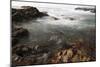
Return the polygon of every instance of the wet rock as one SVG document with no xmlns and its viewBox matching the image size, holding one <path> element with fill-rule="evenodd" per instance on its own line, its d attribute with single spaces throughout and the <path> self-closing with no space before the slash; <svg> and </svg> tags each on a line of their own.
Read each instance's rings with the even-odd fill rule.
<svg viewBox="0 0 100 67">
<path fill-rule="evenodd" d="M 87 55 L 84 55 L 81 50 L 78 50 L 77 48 L 77 53 L 75 54 L 72 49 L 72 48 L 68 49 L 65 49 L 60 51 L 56 53 L 55 54 L 51 59 L 50 57 L 50 63 L 68 63 L 77 62 L 81 62 L 90 61 L 91 59 L 91 57 Z"/>
<path fill-rule="evenodd" d="M 12 37 L 12 46 L 18 43 L 19 42 L 18 38 Z"/>
<path fill-rule="evenodd" d="M 39 12 L 37 16 L 38 17 L 48 16 L 48 14 L 44 12 Z"/>
<path fill-rule="evenodd" d="M 20 21 L 32 19 L 39 17 L 46 16 L 47 16 L 49 15 L 43 12 L 40 12 L 36 7 L 26 6 L 20 6 L 22 7 L 18 9 L 12 8 L 12 20 L 15 21 Z"/>
<path fill-rule="evenodd" d="M 76 20 L 76 18 L 70 17 L 66 17 L 63 19 L 67 19 L 72 21 Z"/>
<path fill-rule="evenodd" d="M 48 42 L 53 45 L 53 50 L 54 48 L 59 49 L 63 49 L 61 48 L 65 49 L 63 48 L 69 48 L 70 46 L 71 45 L 67 44 L 66 39 L 66 37 L 65 37 L 63 32 L 61 31 L 54 31 L 56 32 L 52 32 L 52 34 L 49 39 Z"/>
<path fill-rule="evenodd" d="M 43 47 L 39 46 L 39 47 L 35 49 L 35 46 L 33 45 L 26 44 L 28 45 L 24 44 L 26 45 L 22 44 L 19 44 L 13 47 L 13 63 L 17 65 L 22 65 L 35 64 L 42 64 L 49 63 L 47 62 L 50 55 L 50 53 L 48 53 L 45 47 Z"/>
<path fill-rule="evenodd" d="M 96 9 L 92 10 L 89 12 L 96 13 Z"/>
<path fill-rule="evenodd" d="M 76 20 L 73 18 L 68 18 L 71 20 Z"/>
<path fill-rule="evenodd" d="M 22 38 L 20 37 L 25 37 L 29 36 L 29 34 L 28 30 L 21 27 L 15 27 L 12 34 L 13 37 Z"/>
<path fill-rule="evenodd" d="M 35 64 L 45 64 L 49 62 L 47 62 L 48 58 L 48 54 L 47 53 L 43 53 L 41 56 L 37 57 L 37 59 L 35 60 L 37 60 Z"/>
<path fill-rule="evenodd" d="M 59 18 L 55 17 L 51 17 L 55 20 L 59 20 Z"/>
<path fill-rule="evenodd" d="M 15 54 L 16 52 L 16 56 L 17 55 L 21 57 L 23 57 L 30 56 L 32 52 L 32 49 L 29 47 L 25 45 L 20 45 L 20 44 L 14 47 L 16 48 L 13 48 Z"/>
<path fill-rule="evenodd" d="M 96 13 L 96 9 L 94 8 L 88 8 L 82 7 L 78 7 L 74 9 L 77 10 L 89 11 L 92 13 Z"/>
<path fill-rule="evenodd" d="M 28 30 L 21 27 L 14 27 L 13 25 L 12 34 L 12 46 L 16 45 L 20 40 L 20 39 L 24 38 L 28 38 L 29 34 Z"/>
</svg>

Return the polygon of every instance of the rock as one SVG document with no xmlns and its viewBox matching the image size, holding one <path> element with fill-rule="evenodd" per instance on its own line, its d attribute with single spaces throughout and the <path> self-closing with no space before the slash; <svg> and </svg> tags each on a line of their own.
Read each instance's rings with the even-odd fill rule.
<svg viewBox="0 0 100 67">
<path fill-rule="evenodd" d="M 71 20 L 76 20 L 73 18 L 68 18 Z"/>
<path fill-rule="evenodd" d="M 18 38 L 12 37 L 12 46 L 13 46 L 19 42 Z"/>
<path fill-rule="evenodd" d="M 42 56 L 38 57 L 37 58 L 37 62 L 35 63 L 39 64 L 43 64 L 47 63 L 48 58 L 48 54 L 47 53 L 43 53 Z"/>
<path fill-rule="evenodd" d="M 49 15 L 44 12 L 39 12 L 37 16 L 38 17 L 48 16 Z"/>
<path fill-rule="evenodd" d="M 66 17 L 63 19 L 67 19 L 72 21 L 76 20 L 76 18 L 70 17 Z"/>
<path fill-rule="evenodd" d="M 82 7 L 78 7 L 74 9 L 77 10 L 89 11 L 92 13 L 96 13 L 96 9 L 94 8 L 88 8 Z"/>
<path fill-rule="evenodd" d="M 20 39 L 24 38 L 28 38 L 29 34 L 28 30 L 21 27 L 13 27 L 12 32 L 12 46 L 16 45 L 20 40 Z"/>
<path fill-rule="evenodd" d="M 29 36 L 29 34 L 28 30 L 21 27 L 17 28 L 14 28 L 14 30 L 12 34 L 13 37 L 22 38 L 20 37 L 25 37 Z"/>
<path fill-rule="evenodd" d="M 12 8 L 12 21 L 19 21 L 28 20 L 34 18 L 45 16 L 48 16 L 48 14 L 41 12 L 35 7 L 27 6 L 21 6 L 21 8 L 19 9 Z"/>
<path fill-rule="evenodd" d="M 42 64 L 49 63 L 47 62 L 50 55 L 49 54 L 48 52 L 47 54 L 47 50 L 46 52 L 45 47 L 40 47 L 36 49 L 38 50 L 35 50 L 35 46 L 30 44 L 19 44 L 13 47 L 13 56 L 12 54 L 13 58 L 13 62 L 14 64 L 18 65 L 22 65 L 35 64 Z M 40 49 L 41 49 L 41 51 L 37 51 Z M 20 57 L 19 59 L 17 58 Z M 33 52 L 34 52 L 34 53 L 33 54 Z M 14 63 L 14 62 L 15 62 L 16 63 Z M 27 63 L 26 64 L 26 62 L 27 62 Z"/>
<path fill-rule="evenodd" d="M 96 13 L 96 9 L 92 10 L 89 12 Z"/>
<path fill-rule="evenodd" d="M 59 20 L 59 18 L 55 17 L 51 17 L 55 20 Z"/>
<path fill-rule="evenodd" d="M 14 50 L 16 54 L 17 55 L 21 57 L 23 57 L 30 56 L 32 51 L 32 49 L 26 45 L 19 45 L 18 47 L 17 45 L 15 49 L 14 47 Z"/>
<path fill-rule="evenodd" d="M 52 32 L 52 34 L 49 39 L 48 41 L 50 45 L 51 43 L 53 46 L 53 50 L 54 48 L 58 49 L 63 49 L 61 48 L 65 49 L 63 48 L 69 48 L 70 46 L 71 45 L 67 44 L 66 39 L 66 37 L 65 37 L 63 32 L 61 31 L 56 31 Z M 54 46 L 55 46 L 56 47 L 54 47 Z"/>
</svg>

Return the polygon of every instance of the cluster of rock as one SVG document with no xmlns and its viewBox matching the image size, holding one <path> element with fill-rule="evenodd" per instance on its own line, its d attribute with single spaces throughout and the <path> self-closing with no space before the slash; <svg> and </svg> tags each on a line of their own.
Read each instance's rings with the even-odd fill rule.
<svg viewBox="0 0 100 67">
<path fill-rule="evenodd" d="M 49 56 L 48 50 L 44 47 L 39 46 L 38 48 L 38 46 L 34 46 L 29 44 L 28 45 L 24 45 L 20 44 L 22 45 L 18 45 L 14 48 L 12 49 L 14 50 L 13 53 L 12 60 L 13 58 L 13 64 L 18 65 L 25 65 L 38 64 L 42 64 L 47 63 L 47 60 L 50 55 Z M 28 46 L 29 45 L 31 46 Z"/>
<path fill-rule="evenodd" d="M 85 7 L 81 8 L 83 7 L 79 7 L 74 9 L 77 10 L 89 11 L 92 13 L 96 13 L 96 9 L 94 8 L 83 8 Z"/>
<path fill-rule="evenodd" d="M 95 47 L 94 48 L 92 48 L 88 44 L 85 43 L 84 40 L 79 40 L 69 43 L 70 44 L 70 47 L 69 48 L 64 48 L 64 49 L 62 49 L 57 52 L 52 56 L 52 58 L 49 59 L 50 60 L 49 63 L 51 63 L 52 64 L 53 63 L 53 64 L 57 64 L 57 63 L 75 63 L 75 62 L 88 62 L 88 61 L 95 61 L 96 59 L 95 59 L 95 56 L 92 56 L 96 54 L 93 53 L 95 51 Z M 92 53 L 90 54 L 90 53 Z M 89 46 L 89 47 L 88 46 Z M 92 54 L 92 55 L 91 55 Z"/>
<path fill-rule="evenodd" d="M 14 49 L 12 58 L 13 60 L 13 64 L 15 64 L 19 66 L 20 65 L 30 65 L 45 64 L 52 64 L 63 63 L 67 63 L 82 62 L 91 61 L 95 61 L 95 58 L 87 54 L 88 50 L 87 52 L 85 51 L 87 48 L 82 47 L 81 42 L 79 42 L 79 46 L 77 43 L 70 44 L 70 46 L 68 47 L 63 48 L 58 50 L 54 52 L 51 52 L 52 48 L 51 50 L 47 49 L 52 47 L 48 46 L 41 46 L 37 45 L 33 46 L 32 44 L 27 44 L 21 45 L 23 44 L 19 45 L 21 44 L 16 45 L 13 49 L 13 51 Z M 55 47 L 54 44 L 53 47 Z M 53 50 L 55 50 L 54 48 Z"/>
<path fill-rule="evenodd" d="M 42 64 L 47 64 L 51 61 L 47 59 L 50 59 L 56 52 L 57 51 L 63 48 L 63 49 L 66 48 L 66 49 L 70 47 L 71 46 L 67 44 L 62 34 L 63 33 L 59 33 L 59 35 L 56 33 L 51 33 L 54 35 L 51 35 L 49 39 L 48 38 L 47 42 L 44 43 L 40 42 L 34 42 L 31 44 L 18 44 L 13 47 L 13 55 L 12 60 L 13 58 L 13 64 L 18 65 L 29 65 L 33 64 L 31 65 Z"/>
<path fill-rule="evenodd" d="M 49 15 L 43 12 L 40 12 L 36 7 L 26 6 L 21 6 L 21 8 L 20 9 L 12 8 L 12 21 L 20 21 L 32 19 L 39 17 L 46 16 L 47 16 Z"/>
<path fill-rule="evenodd" d="M 60 51 L 56 53 L 55 54 L 50 60 L 50 63 L 56 64 L 59 63 L 68 63 L 81 62 L 91 61 L 95 61 L 92 57 L 88 55 L 84 55 L 84 54 L 81 50 L 77 49 L 73 48 L 75 49 L 72 48 L 68 48 L 70 49 L 65 49 Z"/>
</svg>

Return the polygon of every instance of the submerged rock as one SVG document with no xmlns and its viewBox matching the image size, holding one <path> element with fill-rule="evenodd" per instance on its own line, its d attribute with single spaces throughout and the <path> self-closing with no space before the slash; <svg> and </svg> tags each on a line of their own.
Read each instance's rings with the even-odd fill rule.
<svg viewBox="0 0 100 67">
<path fill-rule="evenodd" d="M 55 20 L 59 20 L 59 18 L 51 16 L 53 17 L 50 18 L 53 18 Z"/>
<path fill-rule="evenodd" d="M 21 27 L 17 28 L 14 28 L 14 32 L 12 34 L 13 37 L 20 37 L 18 38 L 22 37 L 25 37 L 29 35 L 29 34 L 28 30 Z"/>
<path fill-rule="evenodd" d="M 18 43 L 21 38 L 25 38 L 29 36 L 29 31 L 28 30 L 21 27 L 13 27 L 12 34 L 12 45 L 14 45 Z"/>
<path fill-rule="evenodd" d="M 49 15 L 43 12 L 40 12 L 36 7 L 26 6 L 20 6 L 22 7 L 18 9 L 16 8 L 12 8 L 12 21 L 19 21 L 28 20 L 34 18 L 45 16 L 47 16 Z"/>
<path fill-rule="evenodd" d="M 72 21 L 77 20 L 76 18 L 72 17 L 64 17 L 64 19 L 67 19 Z"/>
</svg>

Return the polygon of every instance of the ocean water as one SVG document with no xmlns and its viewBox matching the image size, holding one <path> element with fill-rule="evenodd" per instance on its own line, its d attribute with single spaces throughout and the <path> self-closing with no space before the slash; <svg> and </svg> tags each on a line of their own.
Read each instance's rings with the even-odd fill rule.
<svg viewBox="0 0 100 67">
<path fill-rule="evenodd" d="M 14 26 L 20 26 L 28 30 L 29 32 L 29 37 L 24 38 L 20 39 L 18 40 L 20 40 L 16 46 L 12 46 L 13 50 L 11 51 L 16 51 L 17 49 L 23 49 L 20 46 L 22 45 L 24 45 L 26 48 L 31 47 L 33 53 L 28 52 L 24 54 L 24 53 L 21 54 L 25 56 L 26 57 L 21 57 L 24 59 L 19 58 L 20 62 L 22 62 L 22 64 L 26 65 L 28 64 L 23 62 L 25 61 L 26 62 L 31 63 L 31 60 L 36 59 L 36 62 L 32 63 L 33 64 L 37 63 L 38 64 L 44 63 L 48 63 L 48 60 L 55 60 L 56 62 L 56 59 L 49 58 L 52 56 L 52 57 L 58 53 L 59 51 L 66 52 L 61 50 L 69 48 L 72 50 L 73 56 L 76 60 L 74 61 L 77 62 L 77 57 L 78 58 L 80 58 L 82 54 L 82 60 L 78 59 L 79 61 L 94 61 L 96 57 L 96 14 L 89 11 L 76 10 L 74 9 L 79 7 L 86 8 L 95 8 L 95 6 L 77 5 L 71 5 L 57 4 L 43 3 L 25 2 L 21 2 L 13 1 L 12 4 L 12 8 L 15 8 L 20 9 L 22 5 L 23 6 L 32 6 L 37 8 L 40 12 L 44 12 L 48 14 L 50 16 L 45 16 L 38 18 L 27 21 L 19 22 Z M 13 63 L 20 65 L 20 64 L 18 60 L 14 60 L 20 55 L 16 56 L 14 56 L 18 53 L 14 52 L 16 53 L 12 53 L 12 57 L 16 57 L 12 59 L 13 61 Z M 74 52 L 73 49 L 77 50 L 77 53 L 76 52 L 74 56 Z M 19 46 L 16 50 L 13 49 L 17 46 Z M 72 60 L 69 56 L 68 62 L 69 61 Z M 72 45 L 73 46 L 77 47 L 76 48 L 72 48 Z M 89 57 L 92 60 L 88 60 Z M 62 62 L 61 59 L 58 61 Z M 35 55 L 34 51 L 35 52 L 37 53 Z M 64 57 L 62 54 L 61 57 Z M 65 53 L 68 53 L 68 49 L 67 52 Z M 78 54 L 79 51 L 80 54 Z M 55 57 L 58 58 L 60 57 Z M 70 45 L 71 47 L 69 47 Z M 85 60 L 84 59 L 85 56 Z M 65 60 L 64 58 L 63 60 Z M 35 48 L 35 51 L 34 50 Z M 66 55 L 67 57 L 67 54 Z"/>
<path fill-rule="evenodd" d="M 38 18 L 34 20 L 34 19 L 30 21 L 24 22 L 26 23 L 21 24 L 21 26 L 29 30 L 30 35 L 28 39 L 26 39 L 26 43 L 28 40 L 28 42 L 32 42 L 37 41 L 42 42 L 40 41 L 44 42 L 48 41 L 52 36 L 52 35 L 57 33 L 58 37 L 60 34 L 60 32 L 64 35 L 62 36 L 68 40 L 73 39 L 71 40 L 83 39 L 87 40 L 93 44 L 95 44 L 95 31 L 96 23 L 95 19 L 96 21 L 95 13 L 92 13 L 88 11 L 75 10 L 75 8 L 79 7 L 94 8 L 96 7 L 94 6 L 89 6 L 75 5 L 71 5 L 55 4 L 39 3 L 32 3 L 28 2 L 30 3 L 24 2 L 12 2 L 12 7 L 15 8 L 20 8 L 20 6 L 31 6 L 35 7 L 41 12 L 45 12 L 50 16 L 41 17 L 43 18 Z"/>
</svg>

